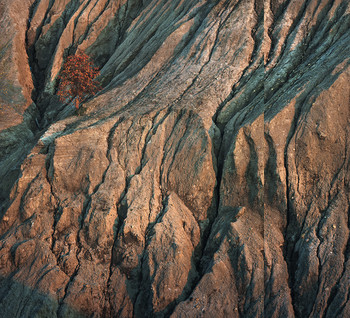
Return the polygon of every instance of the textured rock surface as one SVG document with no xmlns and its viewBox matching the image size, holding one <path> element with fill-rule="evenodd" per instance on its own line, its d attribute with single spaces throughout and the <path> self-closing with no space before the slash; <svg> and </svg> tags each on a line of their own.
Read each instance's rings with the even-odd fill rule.
<svg viewBox="0 0 350 318">
<path fill-rule="evenodd" d="M 1 27 L 8 30 L 0 45 L 0 311 L 7 317 L 350 317 L 350 242 L 349 238 L 350 134 L 350 6 L 348 1 L 334 0 L 224 1 L 54 0 L 0 1 Z M 54 94 L 57 75 L 65 58 L 79 49 L 86 51 L 101 69 L 102 92 L 83 104 L 82 116 L 74 116 L 74 105 L 61 105 Z"/>
</svg>

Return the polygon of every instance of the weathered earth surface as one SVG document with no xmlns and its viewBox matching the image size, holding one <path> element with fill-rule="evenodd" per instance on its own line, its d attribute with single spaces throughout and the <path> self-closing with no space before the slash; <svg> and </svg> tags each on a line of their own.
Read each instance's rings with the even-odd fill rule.
<svg viewBox="0 0 350 318">
<path fill-rule="evenodd" d="M 350 317 L 350 84 L 350 3 L 345 0 L 218 0 L 214 1 L 106 0 L 0 0 L 0 22 L 2 33 L 0 45 L 0 311 L 3 317 L 337 317 Z M 74 112 L 74 104 L 61 104 L 56 96 L 57 76 L 66 57 L 78 50 L 86 51 L 101 69 L 102 92 L 83 103 L 79 117 Z"/>
</svg>

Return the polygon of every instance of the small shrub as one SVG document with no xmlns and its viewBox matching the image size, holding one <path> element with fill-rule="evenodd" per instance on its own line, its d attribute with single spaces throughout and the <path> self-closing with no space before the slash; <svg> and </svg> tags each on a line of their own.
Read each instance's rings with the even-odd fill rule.
<svg viewBox="0 0 350 318">
<path fill-rule="evenodd" d="M 70 101 L 74 99 L 75 108 L 79 110 L 80 103 L 86 98 L 95 94 L 101 89 L 100 84 L 96 80 L 96 78 L 100 73 L 97 67 L 94 67 L 93 63 L 89 57 L 89 56 L 84 53 L 79 53 L 75 55 L 69 56 L 64 64 L 61 72 L 59 76 L 59 85 L 57 94 L 62 102 Z"/>
</svg>

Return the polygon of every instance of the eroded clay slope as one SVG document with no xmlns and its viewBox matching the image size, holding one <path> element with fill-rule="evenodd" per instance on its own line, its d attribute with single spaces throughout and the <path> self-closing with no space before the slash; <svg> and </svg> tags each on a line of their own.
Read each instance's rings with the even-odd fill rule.
<svg viewBox="0 0 350 318">
<path fill-rule="evenodd" d="M 3 127 L 0 163 L 1 182 L 0 241 L 0 310 L 7 317 L 344 317 L 350 316 L 349 169 L 349 96 L 350 6 L 347 1 L 316 0 L 302 1 L 232 1 L 40 0 L 24 2 L 16 0 L 0 6 L 1 22 L 9 25 L 8 39 L 19 46 L 7 46 L 20 57 L 10 61 L 8 55 L 0 55 L 2 63 L 9 63 L 14 71 L 4 77 L 21 88 L 26 104 L 11 98 L 9 102 L 23 109 L 22 113 L 6 113 L 3 118 L 16 118 L 11 127 Z M 82 115 L 74 116 L 74 106 L 60 104 L 55 94 L 57 76 L 65 58 L 78 50 L 85 50 L 101 69 L 102 92 L 82 105 Z M 18 15 L 14 14 L 18 5 L 23 7 Z M 30 74 L 21 82 L 24 70 Z M 23 113 L 29 120 L 23 125 Z"/>
</svg>

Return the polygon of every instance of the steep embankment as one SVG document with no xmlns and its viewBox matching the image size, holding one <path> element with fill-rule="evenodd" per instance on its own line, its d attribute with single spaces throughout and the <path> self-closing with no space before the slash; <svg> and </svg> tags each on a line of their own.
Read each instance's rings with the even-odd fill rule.
<svg viewBox="0 0 350 318">
<path fill-rule="evenodd" d="M 70 1 L 40 0 L 24 2 L 17 0 L 7 4 L 0 2 L 1 23 L 9 25 L 8 46 L 0 51 L 1 62 L 10 65 L 4 77 L 18 88 L 26 102 L 17 101 L 19 93 L 5 101 L 1 94 L 5 122 L 14 122 L 0 132 L 2 156 L 0 163 L 2 202 L 0 214 L 0 311 L 10 317 L 64 317 L 73 316 L 122 317 L 344 317 L 350 316 L 349 205 L 349 92 L 350 6 L 347 1 L 267 1 L 264 8 L 260 1 L 172 1 L 102 0 Z M 56 78 L 65 57 L 79 49 L 88 53 L 101 68 L 102 93 L 83 104 L 84 115 L 72 116 L 72 105 L 61 105 L 54 95 Z M 8 175 L 8 166 L 21 164 L 17 174 Z M 20 146 L 20 142 L 28 144 L 28 150 Z M 14 107 L 22 107 L 15 114 Z M 31 134 L 23 133 L 25 127 Z"/>
</svg>

